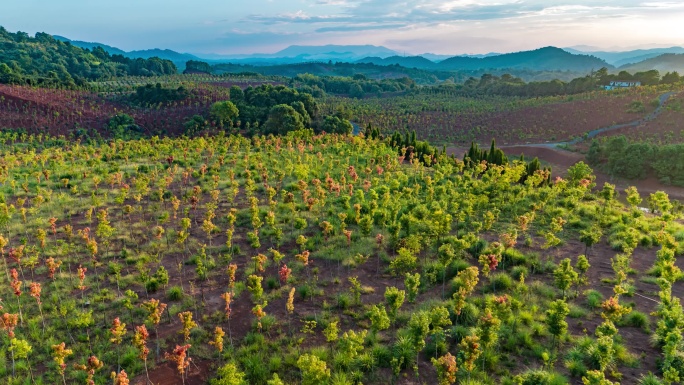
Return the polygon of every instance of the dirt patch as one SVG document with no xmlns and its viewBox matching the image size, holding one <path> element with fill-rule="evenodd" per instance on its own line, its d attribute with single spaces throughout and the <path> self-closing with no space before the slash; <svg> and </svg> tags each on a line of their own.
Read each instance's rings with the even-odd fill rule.
<svg viewBox="0 0 684 385">
<path fill-rule="evenodd" d="M 624 135 L 632 140 L 639 141 L 644 141 L 659 144 L 664 144 L 681 143 L 684 139 L 684 94 L 680 93 L 671 97 L 665 104 L 661 113 L 651 119 L 647 119 L 637 126 L 621 128 L 621 129 L 603 133 L 597 135 L 602 137 L 620 135 Z"/>
<path fill-rule="evenodd" d="M 565 97 L 526 99 L 522 102 L 512 99 L 511 103 L 490 102 L 486 100 L 476 103 L 471 99 L 450 99 L 446 102 L 438 98 L 427 102 L 423 101 L 425 106 L 420 109 L 413 110 L 404 103 L 381 99 L 353 117 L 359 125 L 364 127 L 370 123 L 384 132 L 389 133 L 394 131 L 415 130 L 419 139 L 438 144 L 447 144 L 466 145 L 472 141 L 487 143 L 494 137 L 502 145 L 541 143 L 548 141 L 564 141 L 580 137 L 590 131 L 618 124 L 629 123 L 655 111 L 655 107 L 649 103 L 660 95 L 656 92 L 644 89 L 636 89 L 623 93 L 595 92 Z M 629 104 L 641 102 L 645 107 L 642 113 L 629 113 Z"/>
<path fill-rule="evenodd" d="M 209 373 L 212 372 L 211 367 L 213 363 L 209 361 L 192 362 L 187 370 L 187 375 L 184 384 L 173 363 L 167 362 L 158 366 L 154 369 L 150 371 L 150 381 L 155 385 L 205 385 L 209 378 Z M 133 385 L 146 385 L 146 379 L 144 375 L 135 378 L 132 382 Z"/>
</svg>

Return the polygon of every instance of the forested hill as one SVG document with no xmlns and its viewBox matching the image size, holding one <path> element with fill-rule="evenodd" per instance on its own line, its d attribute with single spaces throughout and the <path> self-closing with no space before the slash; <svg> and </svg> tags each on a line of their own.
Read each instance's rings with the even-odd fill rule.
<svg viewBox="0 0 684 385">
<path fill-rule="evenodd" d="M 522 69 L 538 71 L 564 71 L 587 72 L 605 67 L 610 69 L 614 68 L 603 60 L 593 56 L 572 54 L 559 48 L 551 47 L 547 47 L 534 50 L 491 56 L 481 58 L 461 56 L 453 57 L 437 63 L 433 62 L 422 57 L 404 57 L 394 56 L 383 59 L 379 58 L 366 58 L 358 61 L 362 63 L 372 63 L 378 65 L 392 65 L 396 64 L 410 68 L 415 68 L 431 70 L 454 71 L 489 69 Z"/>
<path fill-rule="evenodd" d="M 620 67 L 621 70 L 632 71 L 646 71 L 655 69 L 661 72 L 670 72 L 675 71 L 680 73 L 684 72 L 684 54 L 665 54 L 636 63 L 627 65 Z"/>
<path fill-rule="evenodd" d="M 171 61 L 154 57 L 147 59 L 132 59 L 119 55 L 111 55 L 98 46 L 92 50 L 83 49 L 58 40 L 46 33 L 37 33 L 34 38 L 23 32 L 11 33 L 0 26 L 0 83 L 56 86 L 72 88 L 86 85 L 88 81 L 110 79 L 125 75 L 148 76 L 171 74 L 177 73 L 177 68 Z"/>
<path fill-rule="evenodd" d="M 613 68 L 604 61 L 590 55 L 574 55 L 559 48 L 551 47 L 546 47 L 535 50 L 500 55 L 483 58 L 457 57 L 447 59 L 439 63 L 440 68 L 461 69 L 494 68 L 501 68 L 520 69 L 524 68 L 538 70 L 555 70 L 586 71 L 597 70 L 604 67 Z"/>
<path fill-rule="evenodd" d="M 202 60 L 196 56 L 190 54 L 177 52 L 167 49 L 150 49 L 131 51 L 128 52 L 112 46 L 96 42 L 88 42 L 69 39 L 63 36 L 53 35 L 55 39 L 65 42 L 69 42 L 71 45 L 86 49 L 92 50 L 97 47 L 101 47 L 111 55 L 121 55 L 131 59 L 139 59 L 137 58 L 148 59 L 154 57 L 162 59 L 169 60 L 175 64 L 179 71 L 183 71 L 186 62 L 192 60 Z"/>
</svg>

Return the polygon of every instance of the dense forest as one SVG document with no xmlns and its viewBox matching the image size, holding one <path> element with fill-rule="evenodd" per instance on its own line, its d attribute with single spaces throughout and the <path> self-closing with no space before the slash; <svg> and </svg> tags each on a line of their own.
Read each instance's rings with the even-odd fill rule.
<svg viewBox="0 0 684 385">
<path fill-rule="evenodd" d="M 497 95 L 504 96 L 538 97 L 543 96 L 573 95 L 596 90 L 613 81 L 637 81 L 644 85 L 674 84 L 679 82 L 681 78 L 677 72 L 669 72 L 661 76 L 660 72 L 656 70 L 632 73 L 622 71 L 617 74 L 610 74 L 605 67 L 588 75 L 573 79 L 568 82 L 560 80 L 526 82 L 522 79 L 509 74 L 498 76 L 490 74 L 485 74 L 478 78 L 471 77 L 462 84 L 447 83 L 435 86 L 416 89 L 417 93 L 447 93 L 463 96 Z"/>
<path fill-rule="evenodd" d="M 612 67 L 603 60 L 593 56 L 572 54 L 562 49 L 554 47 L 543 47 L 535 50 L 496 55 L 480 58 L 464 56 L 455 56 L 439 62 L 434 62 L 422 57 L 409 57 L 395 56 L 383 59 L 379 58 L 365 58 L 362 62 L 384 65 L 397 64 L 408 67 L 413 67 L 421 69 L 451 71 L 490 69 L 524 69 L 536 71 L 570 71 L 587 72 L 595 68 L 600 68 L 604 66 Z"/>
<path fill-rule="evenodd" d="M 603 141 L 593 140 L 587 155 L 587 159 L 591 164 L 599 166 L 612 175 L 629 179 L 643 179 L 650 175 L 656 176 L 660 182 L 669 185 L 684 186 L 684 144 L 656 145 L 644 142 L 631 142 L 624 136 L 615 136 Z"/>
<path fill-rule="evenodd" d="M 294 86 L 299 89 L 317 96 L 322 96 L 324 92 L 335 94 L 346 94 L 352 97 L 359 98 L 363 97 L 367 94 L 372 95 L 377 95 L 386 92 L 399 92 L 412 89 L 417 86 L 415 81 L 408 77 L 404 77 L 389 79 L 371 79 L 362 74 L 357 74 L 353 76 L 318 76 L 306 73 L 297 75 L 289 82 Z"/>
<path fill-rule="evenodd" d="M 477 77 L 462 77 L 457 83 L 451 78 L 444 81 L 437 81 L 432 85 L 420 85 L 414 78 L 407 76 L 388 78 L 378 78 L 358 73 L 347 76 L 329 76 L 312 73 L 300 73 L 292 77 L 288 84 L 302 91 L 321 98 L 326 93 L 349 96 L 355 98 L 362 98 L 366 96 L 379 96 L 385 93 L 412 91 L 419 94 L 430 93 L 444 93 L 465 96 L 497 95 L 502 96 L 537 97 L 546 96 L 573 95 L 597 90 L 613 81 L 637 81 L 644 85 L 674 84 L 682 80 L 678 72 L 668 72 L 661 76 L 659 71 L 653 70 L 631 73 L 624 71 L 614 74 L 609 73 L 606 67 L 597 71 L 565 81 L 558 79 L 539 81 L 527 81 L 510 73 L 499 74 L 485 73 Z M 203 68 L 205 72 L 208 66 L 201 66 L 202 62 L 187 62 L 194 68 Z M 247 74 L 259 75 L 257 73 L 247 72 Z M 357 64 L 362 67 L 367 64 Z"/>
<path fill-rule="evenodd" d="M 336 62 L 309 62 L 305 63 L 274 65 L 246 65 L 227 63 L 216 64 L 211 66 L 214 74 L 251 72 L 266 75 L 275 75 L 293 77 L 305 73 L 309 73 L 319 76 L 335 76 L 352 77 L 357 74 L 361 74 L 369 78 L 378 79 L 384 79 L 404 77 L 408 77 L 415 80 L 417 84 L 426 85 L 432 85 L 447 82 L 461 83 L 471 77 L 479 77 L 485 74 L 491 74 L 497 76 L 501 76 L 507 73 L 521 78 L 527 82 L 536 81 L 548 81 L 556 79 L 567 81 L 586 75 L 588 71 L 535 70 L 522 68 L 514 69 L 492 69 L 458 70 L 423 69 L 397 64 L 387 65 L 358 62 L 354 63 Z"/>
<path fill-rule="evenodd" d="M 160 83 L 156 83 L 156 85 L 149 84 L 136 88 L 136 92 L 129 97 L 130 101 L 135 104 L 143 106 L 149 106 L 161 103 L 167 103 L 173 101 L 183 100 L 188 96 L 189 92 L 182 86 L 175 89 L 164 88 Z"/>
<path fill-rule="evenodd" d="M 86 86 L 88 81 L 107 80 L 128 75 L 135 76 L 149 76 L 174 74 L 178 71 L 176 67 L 171 61 L 159 59 L 155 57 L 147 59 L 132 59 L 119 55 L 111 55 L 98 46 L 91 51 L 76 47 L 67 42 L 60 41 L 45 33 L 36 33 L 35 37 L 30 37 L 27 33 L 21 32 L 11 33 L 0 26 L 0 83 L 9 84 L 21 84 L 73 88 Z"/>
</svg>

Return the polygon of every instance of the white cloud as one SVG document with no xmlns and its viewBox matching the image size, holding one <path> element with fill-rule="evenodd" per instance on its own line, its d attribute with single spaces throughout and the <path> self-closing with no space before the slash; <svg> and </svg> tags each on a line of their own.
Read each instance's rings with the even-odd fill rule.
<svg viewBox="0 0 684 385">
<path fill-rule="evenodd" d="M 115 3 L 86 0 L 61 0 L 57 3 L 40 0 L 2 0 L 3 4 L 0 23 L 10 30 L 44 31 L 82 40 L 99 41 L 126 49 L 167 48 L 188 52 L 210 51 L 269 52 L 293 44 L 370 44 L 383 45 L 413 53 L 422 53 L 429 50 L 438 53 L 484 53 L 492 51 L 510 51 L 550 45 L 560 46 L 589 45 L 608 47 L 653 44 L 684 45 L 684 1 L 666 0 L 247 0 L 198 0 L 192 4 L 182 0 L 166 0 L 164 12 L 159 12 L 161 0 L 142 2 L 138 0 L 121 0 Z"/>
</svg>

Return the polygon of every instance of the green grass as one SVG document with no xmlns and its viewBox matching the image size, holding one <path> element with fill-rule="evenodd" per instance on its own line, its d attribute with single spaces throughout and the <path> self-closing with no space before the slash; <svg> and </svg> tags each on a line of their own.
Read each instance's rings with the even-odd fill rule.
<svg viewBox="0 0 684 385">
<path fill-rule="evenodd" d="M 589 311 L 582 307 L 573 303 L 569 303 L 570 313 L 567 315 L 571 318 L 582 319 L 586 318 L 589 313 Z"/>
<path fill-rule="evenodd" d="M 619 323 L 620 326 L 629 326 L 643 329 L 645 332 L 650 333 L 650 320 L 648 315 L 644 313 L 637 311 L 633 310 L 633 311 L 626 315 Z"/>
<path fill-rule="evenodd" d="M 585 292 L 587 303 L 590 309 L 596 309 L 600 307 L 604 300 L 604 299 L 603 295 L 599 292 L 595 290 L 592 289 Z"/>
</svg>

